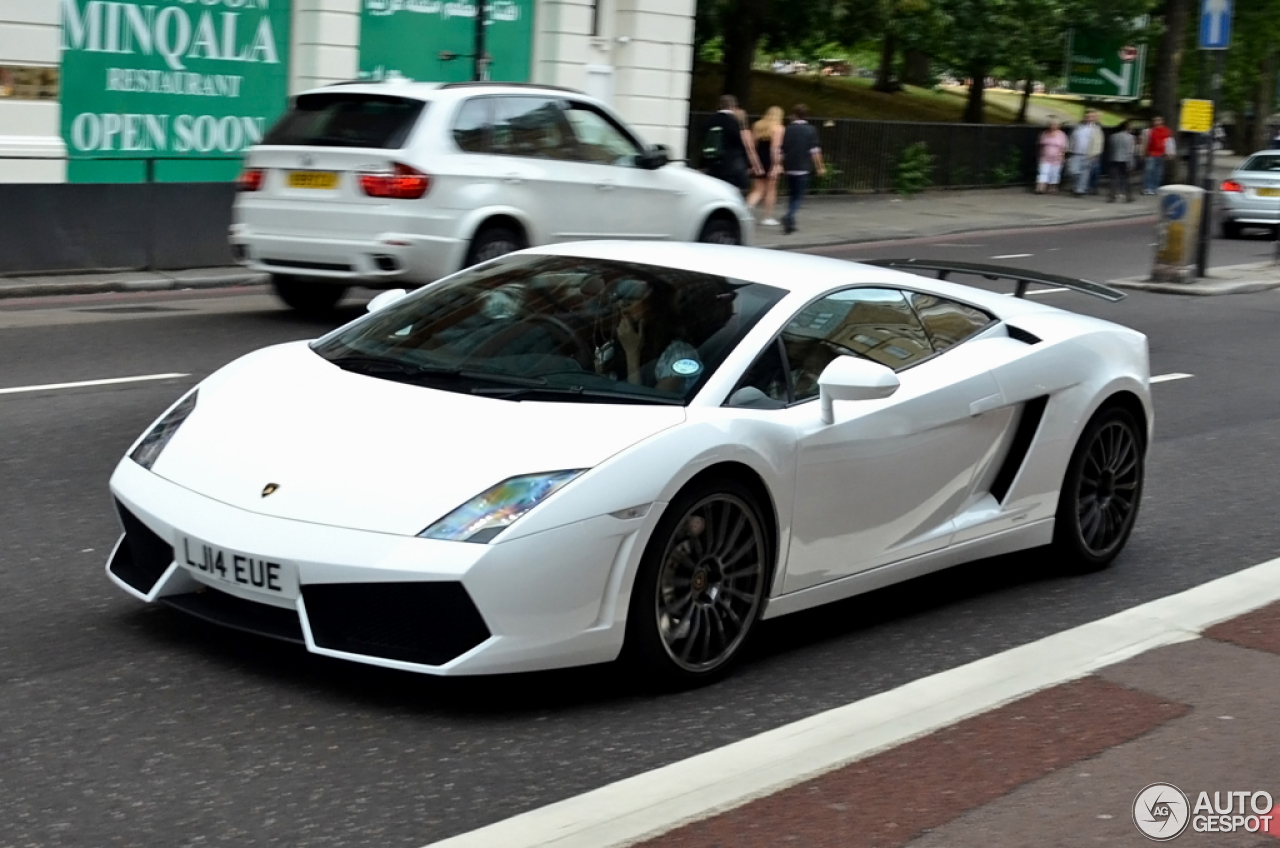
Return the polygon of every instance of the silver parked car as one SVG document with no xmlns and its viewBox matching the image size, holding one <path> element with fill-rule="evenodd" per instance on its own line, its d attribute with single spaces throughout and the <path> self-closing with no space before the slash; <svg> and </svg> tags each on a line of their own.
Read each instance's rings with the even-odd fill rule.
<svg viewBox="0 0 1280 848">
<path fill-rule="evenodd" d="M 1260 151 L 1251 156 L 1226 179 L 1221 184 L 1219 190 L 1219 204 L 1222 235 L 1226 238 L 1237 238 L 1244 227 L 1280 228 L 1280 149 Z"/>
</svg>

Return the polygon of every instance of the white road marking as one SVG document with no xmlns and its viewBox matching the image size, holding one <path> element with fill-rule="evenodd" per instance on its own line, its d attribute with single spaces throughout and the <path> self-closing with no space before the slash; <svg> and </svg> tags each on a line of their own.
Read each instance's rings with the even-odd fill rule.
<svg viewBox="0 0 1280 848">
<path fill-rule="evenodd" d="M 1158 383 L 1185 379 L 1193 377 L 1194 375 L 1187 373 L 1174 372 L 1174 373 L 1165 374 L 1151 377 L 1149 382 L 1153 384 Z"/>
<path fill-rule="evenodd" d="M 728 810 L 1036 692 L 1074 680 L 1157 647 L 1192 640 L 1211 625 L 1249 612 L 1280 599 L 1280 559 L 1275 559 L 1201 585 L 905 685 L 871 697 L 466 833 L 432 844 L 435 848 L 612 848 L 635 843 L 712 814 Z"/>
<path fill-rule="evenodd" d="M 1026 292 L 1026 296 L 1035 296 L 1053 293 L 1069 291 L 1070 289 L 1063 287 L 1049 287 L 1051 288 L 1036 289 L 1032 290 L 1030 289 Z M 1004 296 L 1013 296 L 1016 294 L 1012 292 L 1004 292 Z"/>
<path fill-rule="evenodd" d="M 992 256 L 989 258 L 994 259 L 1010 259 L 1031 257 L 1035 255 L 1031 253 L 1017 253 L 1015 254 L 1008 254 Z"/>
<path fill-rule="evenodd" d="M 11 394 L 42 391 L 121 384 L 182 378 L 191 375 L 183 373 L 166 373 L 129 377 L 37 385 L 7 388 L 0 388 L 0 394 Z"/>
</svg>

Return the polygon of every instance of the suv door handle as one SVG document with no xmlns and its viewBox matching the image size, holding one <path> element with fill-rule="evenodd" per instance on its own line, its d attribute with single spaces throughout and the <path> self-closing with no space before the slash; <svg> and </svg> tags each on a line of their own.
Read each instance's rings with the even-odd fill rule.
<svg viewBox="0 0 1280 848">
<path fill-rule="evenodd" d="M 504 175 L 502 179 L 504 183 L 513 184 L 518 184 L 523 182 L 523 178 L 519 173 L 511 172 Z"/>
<path fill-rule="evenodd" d="M 604 191 L 610 191 L 616 188 L 616 182 L 605 180 L 607 181 L 601 181 L 596 183 L 597 189 Z"/>
</svg>

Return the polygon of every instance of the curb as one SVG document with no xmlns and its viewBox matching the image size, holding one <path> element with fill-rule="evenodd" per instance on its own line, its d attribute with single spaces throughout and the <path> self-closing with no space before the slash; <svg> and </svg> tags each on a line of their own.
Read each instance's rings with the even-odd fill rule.
<svg viewBox="0 0 1280 848">
<path fill-rule="evenodd" d="M 1254 293 L 1280 288 L 1280 266 L 1268 262 L 1219 267 L 1211 269 L 1209 277 L 1186 283 L 1156 282 L 1144 277 L 1125 278 L 1109 281 L 1109 285 L 1121 288 L 1155 293 L 1197 296 L 1209 296 Z"/>
<path fill-rule="evenodd" d="M 1075 680 L 1158 647 L 1194 640 L 1209 627 L 1248 613 L 1280 599 L 1280 559 L 1270 560 L 1196 586 L 974 661 L 744 739 L 428 845 L 432 848 L 623 848 L 784 789 L 1050 687 Z"/>
<path fill-rule="evenodd" d="M 138 275 L 120 274 L 49 277 L 43 280 L 37 277 L 0 279 L 0 300 L 47 296 L 131 292 L 144 292 L 189 289 L 206 289 L 240 287 L 256 287 L 266 285 L 268 275 L 247 271 L 231 271 L 221 274 L 172 275 L 141 271 Z"/>
</svg>

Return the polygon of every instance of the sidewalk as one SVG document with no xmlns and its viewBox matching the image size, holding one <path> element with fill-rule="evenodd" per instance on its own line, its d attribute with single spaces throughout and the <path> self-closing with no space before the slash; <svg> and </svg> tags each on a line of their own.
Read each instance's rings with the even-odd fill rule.
<svg viewBox="0 0 1280 848">
<path fill-rule="evenodd" d="M 1190 589 L 681 761 L 441 842 L 435 848 L 778 848 L 1001 848 L 1149 844 L 1145 834 L 1189 846 L 1263 848 L 1280 845 L 1280 728 L 1275 717 L 1280 688 L 1280 558 Z"/>
<path fill-rule="evenodd" d="M 1039 196 L 1022 186 L 1002 189 L 931 191 L 907 199 L 889 195 L 840 195 L 811 197 L 800 212 L 798 232 L 784 236 L 780 227 L 757 227 L 755 245 L 764 248 L 795 249 L 1031 227 L 1047 227 L 1150 218 L 1154 223 L 1156 212 L 1155 198 L 1136 194 L 1132 203 L 1108 203 L 1104 194 L 1076 198 L 1068 192 Z M 0 278 L 0 299 L 40 296 L 266 285 L 266 276 L 237 266 L 162 272 L 135 271 Z M 1214 172 L 1224 175 L 1240 158 L 1220 160 Z M 776 216 L 785 211 L 785 198 L 780 199 Z"/>
</svg>

